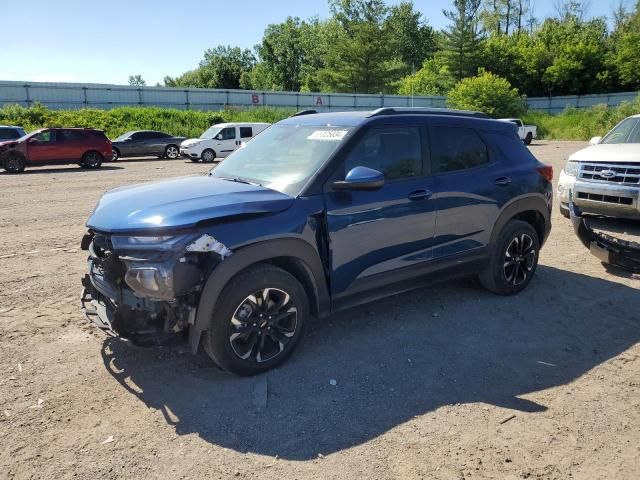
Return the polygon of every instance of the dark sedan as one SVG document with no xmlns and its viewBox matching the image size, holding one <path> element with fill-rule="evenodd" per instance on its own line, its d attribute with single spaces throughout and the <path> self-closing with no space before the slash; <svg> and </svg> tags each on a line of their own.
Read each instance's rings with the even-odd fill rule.
<svg viewBox="0 0 640 480">
<path fill-rule="evenodd" d="M 123 157 L 156 156 L 159 158 L 165 158 L 174 159 L 180 156 L 180 143 L 185 140 L 185 137 L 176 137 L 169 134 L 157 131 L 131 131 L 123 134 L 112 141 L 113 151 L 113 160 Z"/>
</svg>

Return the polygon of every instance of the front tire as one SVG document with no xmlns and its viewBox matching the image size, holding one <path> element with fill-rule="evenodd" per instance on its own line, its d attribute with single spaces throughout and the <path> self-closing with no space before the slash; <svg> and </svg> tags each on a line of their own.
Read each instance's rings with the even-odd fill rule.
<svg viewBox="0 0 640 480">
<path fill-rule="evenodd" d="M 203 162 L 208 163 L 213 163 L 216 157 L 216 156 L 215 152 L 211 149 L 206 149 L 202 152 L 201 157 Z"/>
<path fill-rule="evenodd" d="M 167 158 L 172 160 L 177 158 L 180 156 L 180 152 L 179 148 L 175 145 L 168 145 L 165 149 L 164 156 Z"/>
<path fill-rule="evenodd" d="M 519 220 L 510 220 L 504 227 L 497 240 L 487 268 L 479 276 L 480 281 L 485 288 L 499 295 L 513 295 L 519 293 L 528 285 L 535 273 L 538 262 L 540 244 L 537 232 L 530 224 Z"/>
<path fill-rule="evenodd" d="M 103 161 L 103 157 L 99 152 L 95 151 L 89 151 L 84 154 L 80 166 L 84 168 L 93 169 L 101 168 L 100 167 Z"/>
<path fill-rule="evenodd" d="M 120 157 L 120 153 L 118 149 L 114 148 L 113 150 L 112 148 L 112 161 L 117 161 Z"/>
<path fill-rule="evenodd" d="M 232 279 L 224 288 L 211 315 L 211 320 L 202 340 L 205 351 L 221 369 L 243 376 L 249 376 L 264 372 L 278 366 L 290 356 L 302 337 L 309 317 L 309 303 L 305 290 L 295 277 L 280 268 L 266 264 L 260 264 L 249 268 Z"/>
<path fill-rule="evenodd" d="M 570 218 L 570 212 L 568 207 L 561 204 L 559 206 L 559 210 L 562 216 L 566 218 Z"/>
<path fill-rule="evenodd" d="M 4 168 L 7 172 L 12 173 L 21 173 L 25 170 L 26 164 L 26 160 L 24 156 L 17 152 L 10 152 L 4 160 Z"/>
</svg>

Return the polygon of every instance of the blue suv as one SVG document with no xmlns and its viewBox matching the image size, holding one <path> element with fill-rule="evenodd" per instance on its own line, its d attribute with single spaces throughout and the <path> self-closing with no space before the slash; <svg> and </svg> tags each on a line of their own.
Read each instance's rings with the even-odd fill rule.
<svg viewBox="0 0 640 480">
<path fill-rule="evenodd" d="M 207 174 L 114 189 L 103 195 L 88 221 L 82 247 L 89 251 L 89 272 L 83 280 L 83 313 L 95 324 L 137 344 L 152 345 L 185 336 L 194 354 L 201 345 L 221 369 L 248 376 L 271 369 L 285 360 L 299 342 L 311 317 L 324 317 L 338 310 L 421 286 L 426 282 L 461 275 L 476 275 L 484 286 L 499 295 L 513 295 L 527 287 L 536 269 L 539 251 L 550 231 L 553 169 L 538 162 L 522 143 L 511 125 L 488 119 L 485 114 L 451 110 L 384 108 L 371 112 L 318 113 L 302 112 L 270 127 Z"/>
</svg>

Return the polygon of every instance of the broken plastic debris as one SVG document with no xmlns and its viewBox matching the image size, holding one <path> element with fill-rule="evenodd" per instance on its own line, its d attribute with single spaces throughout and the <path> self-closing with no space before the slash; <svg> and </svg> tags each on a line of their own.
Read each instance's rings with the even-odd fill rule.
<svg viewBox="0 0 640 480">
<path fill-rule="evenodd" d="M 214 252 L 221 256 L 223 259 L 231 255 L 232 251 L 223 244 L 210 235 L 205 234 L 197 239 L 186 248 L 187 251 L 194 252 Z"/>
<path fill-rule="evenodd" d="M 337 381 L 335 379 L 331 379 L 329 382 L 330 385 L 335 386 L 337 385 Z"/>
<path fill-rule="evenodd" d="M 111 443 L 115 440 L 114 439 L 113 435 L 110 435 L 107 439 L 102 442 L 103 446 L 105 444 Z"/>
<path fill-rule="evenodd" d="M 44 403 L 44 400 L 40 398 L 39 398 L 36 405 L 33 405 L 29 407 L 31 409 L 42 408 L 42 404 Z"/>
</svg>

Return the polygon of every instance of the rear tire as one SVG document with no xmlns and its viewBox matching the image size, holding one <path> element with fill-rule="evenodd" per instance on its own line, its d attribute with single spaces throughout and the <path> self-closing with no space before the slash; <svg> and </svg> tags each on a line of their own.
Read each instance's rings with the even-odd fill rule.
<svg viewBox="0 0 640 480">
<path fill-rule="evenodd" d="M 169 145 L 165 148 L 164 157 L 165 157 L 172 160 L 177 158 L 180 156 L 180 152 L 179 148 L 175 145 Z"/>
<path fill-rule="evenodd" d="M 21 154 L 17 152 L 11 152 L 5 157 L 4 162 L 4 169 L 9 173 L 22 173 L 25 169 L 26 165 L 26 161 L 25 157 Z"/>
<path fill-rule="evenodd" d="M 527 145 L 531 145 L 533 138 L 533 136 L 531 132 L 529 132 L 526 136 L 524 140 L 524 144 Z"/>
<path fill-rule="evenodd" d="M 493 292 L 500 295 L 513 295 L 519 293 L 528 285 L 535 273 L 537 267 L 540 245 L 538 234 L 530 224 L 519 220 L 512 220 L 504 226 L 497 239 L 488 266 L 479 276 L 479 280 L 484 287 Z"/>
<path fill-rule="evenodd" d="M 264 372 L 278 366 L 288 358 L 302 338 L 309 316 L 309 303 L 305 290 L 295 277 L 280 268 L 267 264 L 258 264 L 237 275 L 224 288 L 211 315 L 211 319 L 208 328 L 204 333 L 202 342 L 206 352 L 218 366 L 224 370 L 243 376 L 249 376 Z"/>
<path fill-rule="evenodd" d="M 83 155 L 81 164 L 80 165 L 81 167 L 91 169 L 95 169 L 100 168 L 103 161 L 103 157 L 99 152 L 95 151 L 88 151 Z"/>
<path fill-rule="evenodd" d="M 559 210 L 562 216 L 566 218 L 570 218 L 570 213 L 569 208 L 560 204 L 559 206 Z"/>
<path fill-rule="evenodd" d="M 112 148 L 112 157 L 111 161 L 117 161 L 120 157 L 120 153 L 118 149 L 114 148 L 113 150 Z"/>
<path fill-rule="evenodd" d="M 216 157 L 216 156 L 215 152 L 211 149 L 205 149 L 201 154 L 202 161 L 205 163 L 213 163 Z"/>
</svg>

